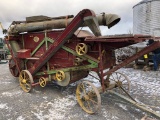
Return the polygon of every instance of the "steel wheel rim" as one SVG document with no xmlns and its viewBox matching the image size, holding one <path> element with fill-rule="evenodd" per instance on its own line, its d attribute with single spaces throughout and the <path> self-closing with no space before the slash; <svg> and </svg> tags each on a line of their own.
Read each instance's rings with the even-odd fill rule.
<svg viewBox="0 0 160 120">
<path fill-rule="evenodd" d="M 79 104 L 83 110 L 90 114 L 94 114 L 95 113 L 100 109 L 101 105 L 101 99 L 98 89 L 91 83 L 87 81 L 84 81 L 78 85 L 76 90 L 76 94 L 77 100 Z"/>
<path fill-rule="evenodd" d="M 120 88 L 119 89 L 119 91 L 116 91 L 121 93 L 124 92 L 121 88 L 122 87 L 125 91 L 129 93 L 130 91 L 130 81 L 128 77 L 122 73 L 118 72 L 115 72 L 110 75 L 109 76 L 109 81 L 114 81 L 116 83 L 116 87 Z"/>
</svg>

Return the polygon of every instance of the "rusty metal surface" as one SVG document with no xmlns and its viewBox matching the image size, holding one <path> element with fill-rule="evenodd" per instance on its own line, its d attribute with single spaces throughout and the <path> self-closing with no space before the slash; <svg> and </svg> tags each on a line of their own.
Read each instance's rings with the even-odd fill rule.
<svg viewBox="0 0 160 120">
<path fill-rule="evenodd" d="M 154 39 L 154 37 L 148 35 L 144 36 L 146 35 L 137 35 L 127 34 L 123 34 L 121 35 L 116 35 L 106 36 L 94 37 L 96 36 L 92 37 L 87 37 L 86 36 L 85 41 L 100 42 L 105 42 L 109 43 L 112 42 L 110 43 L 114 42 L 112 43 L 119 42 L 128 42 L 134 44 L 136 43 L 145 41 L 147 39 Z"/>
<path fill-rule="evenodd" d="M 20 58 L 30 58 L 31 56 L 31 50 L 29 49 L 22 49 L 18 51 L 17 52 L 17 57 Z"/>
<path fill-rule="evenodd" d="M 117 70 L 122 67 L 123 67 L 133 61 L 137 59 L 143 55 L 152 51 L 160 47 L 160 42 L 157 41 L 155 42 L 151 45 L 143 49 L 134 55 L 123 61 L 123 62 L 118 65 L 117 65 L 112 69 L 111 69 L 104 74 L 107 75 Z"/>
</svg>

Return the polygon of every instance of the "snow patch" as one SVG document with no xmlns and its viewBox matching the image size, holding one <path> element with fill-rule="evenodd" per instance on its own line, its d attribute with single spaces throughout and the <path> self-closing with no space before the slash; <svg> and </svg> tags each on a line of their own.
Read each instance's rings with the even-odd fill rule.
<svg viewBox="0 0 160 120">
<path fill-rule="evenodd" d="M 160 76 L 159 71 L 147 71 L 147 72 L 140 70 L 136 70 L 132 68 L 122 68 L 117 71 L 124 73 L 130 80 L 131 82 L 131 89 L 130 93 L 134 96 L 136 101 L 141 104 L 144 105 L 144 103 L 147 104 L 147 108 L 151 110 L 160 111 L 160 108 L 156 106 L 159 105 L 160 102 L 158 101 L 160 98 L 160 78 L 159 80 Z M 147 102 L 142 100 L 145 99 L 142 97 L 144 97 L 150 101 L 149 103 L 145 103 Z"/>
<path fill-rule="evenodd" d="M 8 109 L 8 107 L 6 103 L 4 104 L 0 104 L 0 109 Z"/>
<path fill-rule="evenodd" d="M 24 118 L 21 116 L 20 116 L 15 120 L 25 120 L 25 118 Z"/>
<path fill-rule="evenodd" d="M 0 82 L 0 84 L 11 84 L 13 82 L 8 82 L 4 81 L 6 82 Z"/>
<path fill-rule="evenodd" d="M 107 111 L 103 108 L 102 109 L 102 114 L 105 118 L 109 116 L 108 115 Z"/>
<path fill-rule="evenodd" d="M 12 92 L 3 92 L 2 95 L 5 96 L 11 97 L 14 96 L 21 95 L 23 91 L 16 91 Z"/>
<path fill-rule="evenodd" d="M 69 112 L 77 103 L 75 99 L 75 96 L 71 95 L 69 95 L 64 98 L 58 98 L 53 100 L 55 101 L 51 102 L 47 102 L 47 101 L 40 104 L 40 106 L 36 106 L 34 107 L 34 111 L 30 111 L 38 118 L 36 119 L 43 120 L 56 120 L 54 119 L 59 120 L 66 119 L 70 116 L 67 117 L 66 114 L 69 113 Z M 43 111 L 42 108 L 46 109 Z M 49 110 L 47 111 L 46 110 L 47 108 Z M 36 113 L 35 111 L 36 109 Z M 45 113 L 47 112 L 47 114 Z"/>
<path fill-rule="evenodd" d="M 46 96 L 44 96 L 43 99 L 47 100 L 48 97 Z"/>
<path fill-rule="evenodd" d="M 127 111 L 127 109 L 126 105 L 120 104 L 119 102 L 118 106 L 122 108 L 122 109 Z"/>
<path fill-rule="evenodd" d="M 139 89 L 144 92 L 143 95 L 144 93 L 157 96 L 160 96 L 160 82 L 159 77 L 155 71 L 143 72 L 145 71 L 140 70 L 136 70 L 132 68 L 126 68 L 128 69 L 123 68 L 122 67 L 119 71 L 125 74 L 130 80 L 132 85 L 134 86 L 138 86 L 138 90 Z"/>
<path fill-rule="evenodd" d="M 92 71 L 91 71 L 88 76 L 89 77 L 82 79 L 85 80 L 90 81 L 92 83 L 98 88 L 102 85 L 101 84 L 99 81 L 99 78 L 96 72 Z"/>
<path fill-rule="evenodd" d="M 116 120 L 120 119 L 116 116 L 111 116 L 113 117 L 110 119 L 115 120 L 118 119 Z"/>
</svg>

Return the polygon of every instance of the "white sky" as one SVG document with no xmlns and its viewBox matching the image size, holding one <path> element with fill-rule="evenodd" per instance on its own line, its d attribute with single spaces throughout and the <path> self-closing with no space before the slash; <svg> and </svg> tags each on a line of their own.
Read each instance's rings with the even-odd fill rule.
<svg viewBox="0 0 160 120">
<path fill-rule="evenodd" d="M 117 25 L 112 28 L 108 30 L 107 27 L 101 27 L 101 30 L 103 35 L 114 34 L 125 34 L 129 32 L 129 30 L 132 30 L 133 15 L 133 11 L 132 7 L 136 4 L 140 2 L 142 0 L 0 0 L 0 21 L 4 27 L 4 28 L 8 28 L 12 21 L 16 21 L 25 20 L 25 17 L 39 15 L 43 15 L 51 17 L 53 17 L 65 15 L 75 15 L 80 11 L 83 9 L 89 9 L 93 10 L 96 14 L 102 13 L 102 12 L 118 14 L 121 18 L 121 20 Z M 0 37 L 3 37 L 2 32 L 0 29 Z"/>
</svg>

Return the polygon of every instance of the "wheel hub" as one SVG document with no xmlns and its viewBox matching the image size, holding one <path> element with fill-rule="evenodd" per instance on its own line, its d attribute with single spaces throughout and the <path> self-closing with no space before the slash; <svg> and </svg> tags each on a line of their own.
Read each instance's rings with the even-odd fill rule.
<svg viewBox="0 0 160 120">
<path fill-rule="evenodd" d="M 122 86 L 122 82 L 118 80 L 117 83 L 116 81 L 117 86 Z"/>
<path fill-rule="evenodd" d="M 87 95 L 85 95 L 84 98 L 86 101 L 89 100 L 89 96 Z"/>
<path fill-rule="evenodd" d="M 23 84 L 26 84 L 27 82 L 24 78 L 22 81 Z"/>
</svg>

